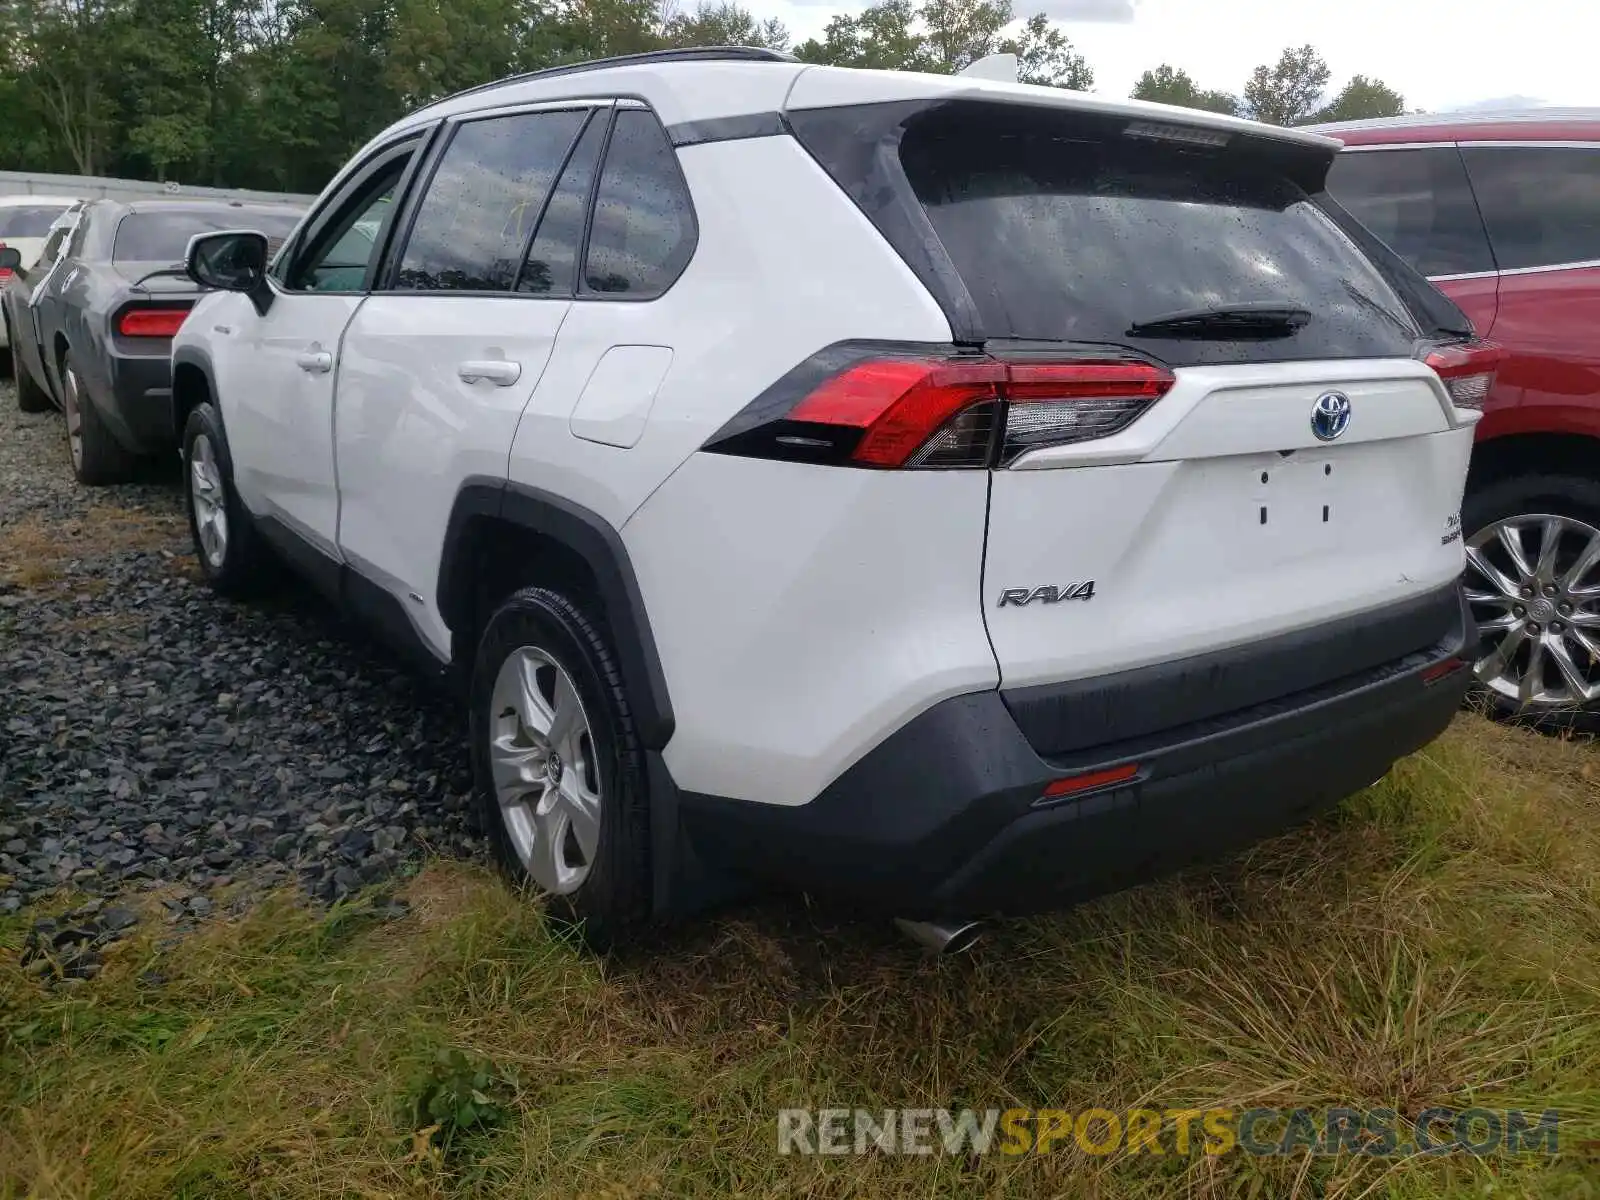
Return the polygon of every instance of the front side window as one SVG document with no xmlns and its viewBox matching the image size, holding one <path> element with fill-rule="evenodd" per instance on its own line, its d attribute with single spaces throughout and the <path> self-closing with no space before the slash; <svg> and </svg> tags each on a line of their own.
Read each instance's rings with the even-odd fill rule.
<svg viewBox="0 0 1600 1200">
<path fill-rule="evenodd" d="M 329 224 L 317 232 L 290 269 L 286 285 L 293 290 L 321 292 L 361 292 L 378 253 L 380 236 L 411 154 L 405 152 L 385 163 L 351 195 Z"/>
<path fill-rule="evenodd" d="M 652 113 L 641 109 L 622 109 L 617 115 L 598 184 L 581 284 L 583 293 L 644 299 L 661 295 L 681 274 L 693 252 L 697 233 L 691 198 L 666 133 Z"/>
<path fill-rule="evenodd" d="M 1389 150 L 1347 150 L 1336 157 L 1326 185 L 1330 194 L 1369 229 L 1424 276 L 1435 276 L 1489 272 L 1496 266 L 1460 153 L 1453 147 L 1420 147 Z"/>
<path fill-rule="evenodd" d="M 1500 269 L 1506 270 L 1600 261 L 1600 148 L 1526 146 L 1504 147 L 1463 145 L 1461 150 Z"/>
<path fill-rule="evenodd" d="M 556 177 L 589 113 L 586 108 L 517 114 L 465 122 L 456 131 L 426 191 L 401 260 L 395 286 L 401 290 L 512 291 L 523 256 Z"/>
</svg>

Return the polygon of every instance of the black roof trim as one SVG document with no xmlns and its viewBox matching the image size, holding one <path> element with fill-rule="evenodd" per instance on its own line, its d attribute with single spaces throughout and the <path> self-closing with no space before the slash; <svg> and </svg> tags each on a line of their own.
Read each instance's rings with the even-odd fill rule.
<svg viewBox="0 0 1600 1200">
<path fill-rule="evenodd" d="M 800 61 L 792 54 L 764 48 L 740 46 L 674 48 L 623 55 L 563 65 L 505 77 L 456 92 L 430 104 L 428 108 L 462 97 L 496 89 L 505 85 L 611 68 L 656 63 L 714 61 L 775 62 L 795 64 Z"/>
</svg>

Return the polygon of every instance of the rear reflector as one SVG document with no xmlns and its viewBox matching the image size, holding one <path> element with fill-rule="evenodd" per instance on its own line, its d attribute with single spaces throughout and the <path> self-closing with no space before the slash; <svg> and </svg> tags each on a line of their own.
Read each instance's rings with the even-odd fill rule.
<svg viewBox="0 0 1600 1200">
<path fill-rule="evenodd" d="M 1456 407 L 1476 410 L 1482 408 L 1498 368 L 1506 356 L 1506 351 L 1496 343 L 1480 340 L 1434 346 L 1424 355 L 1424 361 L 1439 375 Z"/>
<path fill-rule="evenodd" d="M 811 384 L 790 403 L 783 398 L 784 381 L 751 405 L 707 443 L 706 449 L 724 453 L 880 468 L 981 468 L 1007 464 L 1030 450 L 1107 436 L 1124 428 L 1170 388 L 1175 377 L 1162 367 L 1139 359 L 1065 361 L 1003 360 L 983 355 L 873 356 L 858 359 Z"/>
<path fill-rule="evenodd" d="M 1042 794 L 1043 799 L 1055 799 L 1130 780 L 1138 774 L 1139 766 L 1135 762 L 1115 767 L 1071 776 L 1055 780 L 1046 786 Z"/>
<path fill-rule="evenodd" d="M 123 313 L 118 324 L 118 330 L 121 335 L 130 337 L 172 338 L 178 331 L 188 314 L 188 309 L 147 309 L 129 309 Z"/>
<path fill-rule="evenodd" d="M 1456 673 L 1467 665 L 1465 661 L 1458 657 L 1451 657 L 1434 664 L 1425 669 L 1421 674 L 1421 680 L 1424 685 L 1431 685 Z"/>
</svg>

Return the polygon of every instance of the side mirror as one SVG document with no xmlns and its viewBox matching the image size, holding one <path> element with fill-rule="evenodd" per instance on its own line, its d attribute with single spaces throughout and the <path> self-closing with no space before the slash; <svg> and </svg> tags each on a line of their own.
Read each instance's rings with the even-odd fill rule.
<svg viewBox="0 0 1600 1200">
<path fill-rule="evenodd" d="M 0 270 L 15 272 L 22 267 L 22 259 L 20 251 L 13 247 L 0 245 Z"/>
<path fill-rule="evenodd" d="M 225 231 L 195 235 L 189 240 L 184 265 L 187 275 L 201 287 L 245 293 L 251 297 L 258 311 L 264 313 L 270 304 L 271 292 L 266 282 L 266 269 L 269 261 L 268 240 L 263 234 L 252 231 Z"/>
</svg>

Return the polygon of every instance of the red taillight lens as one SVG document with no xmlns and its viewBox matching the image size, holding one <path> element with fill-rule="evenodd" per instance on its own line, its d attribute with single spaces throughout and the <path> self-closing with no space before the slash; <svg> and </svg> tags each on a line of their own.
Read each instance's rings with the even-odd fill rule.
<svg viewBox="0 0 1600 1200">
<path fill-rule="evenodd" d="M 885 468 L 985 467 L 1009 462 L 1032 449 L 1107 436 L 1123 428 L 1170 388 L 1174 376 L 1164 369 L 1144 361 L 1007 361 L 981 355 L 942 357 L 871 357 L 855 361 L 810 386 L 791 405 L 779 397 L 763 396 L 713 438 L 706 448 L 723 452 Z"/>
<path fill-rule="evenodd" d="M 0 267 L 0 284 L 11 277 L 13 273 L 10 268 Z M 6 249 L 6 243 L 0 242 L 0 250 Z"/>
<path fill-rule="evenodd" d="M 1498 368 L 1506 356 L 1504 348 L 1494 342 L 1474 341 L 1433 346 L 1424 356 L 1424 360 L 1440 377 L 1457 408 L 1482 409 Z"/>
<path fill-rule="evenodd" d="M 147 308 L 124 311 L 118 323 L 118 331 L 122 336 L 133 337 L 171 338 L 178 332 L 188 314 L 188 309 L 163 309 Z"/>
<path fill-rule="evenodd" d="M 864 361 L 825 381 L 788 414 L 791 421 L 858 428 L 863 432 L 850 457 L 859 464 L 882 467 L 903 467 L 954 415 L 971 406 L 996 401 L 1006 368 L 994 359 L 975 359 L 969 362 L 945 360 L 891 360 Z"/>
</svg>

